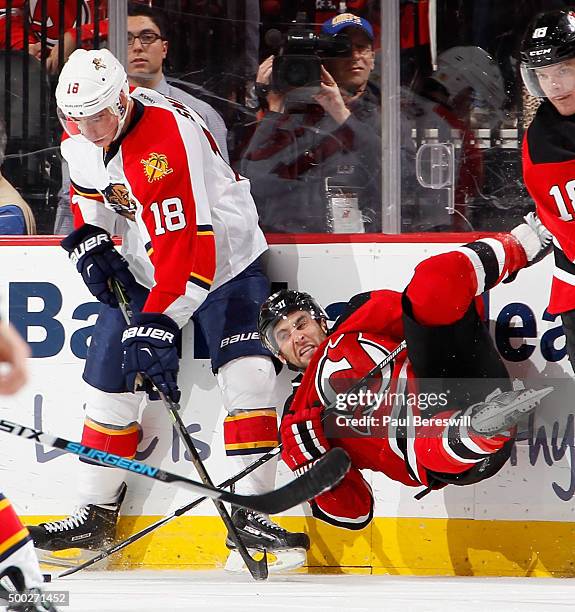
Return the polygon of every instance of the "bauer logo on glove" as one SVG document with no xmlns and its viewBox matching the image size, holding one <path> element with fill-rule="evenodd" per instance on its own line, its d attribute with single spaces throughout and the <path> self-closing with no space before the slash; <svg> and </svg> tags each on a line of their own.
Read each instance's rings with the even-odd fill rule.
<svg viewBox="0 0 575 612">
<path fill-rule="evenodd" d="M 127 291 L 136 286 L 137 282 L 129 269 L 127 261 L 116 249 L 109 233 L 103 229 L 89 224 L 85 224 L 70 234 L 61 242 L 61 246 L 70 254 L 70 259 L 76 266 L 89 290 L 99 301 L 112 307 L 118 307 L 118 302 L 110 286 L 110 280 L 114 279 L 120 282 Z"/>
<path fill-rule="evenodd" d="M 91 236 L 85 240 L 70 252 L 70 259 L 75 265 L 87 253 L 97 247 L 104 243 L 113 243 L 108 233 L 103 232 L 99 234 Z"/>
<path fill-rule="evenodd" d="M 123 356 L 123 362 L 122 367 L 128 390 L 133 391 L 138 389 L 141 373 L 159 391 L 174 402 L 178 402 L 181 394 L 177 384 L 177 378 L 179 367 L 179 360 L 177 348 L 177 339 L 179 335 L 179 329 L 176 323 L 169 317 L 160 313 L 138 313 L 133 316 L 133 324 L 125 329 L 122 336 Z M 152 390 L 145 384 L 145 389 L 152 398 Z"/>
<path fill-rule="evenodd" d="M 144 338 L 148 337 L 152 339 L 161 340 L 167 342 L 174 342 L 175 337 L 173 333 L 157 328 L 153 328 L 145 326 L 132 326 L 124 331 L 122 337 L 122 342 L 128 339 L 137 337 Z"/>
</svg>

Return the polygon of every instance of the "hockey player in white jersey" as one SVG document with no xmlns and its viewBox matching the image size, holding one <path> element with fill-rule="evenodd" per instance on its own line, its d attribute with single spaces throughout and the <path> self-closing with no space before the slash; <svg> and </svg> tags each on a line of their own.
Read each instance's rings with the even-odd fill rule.
<svg viewBox="0 0 575 612">
<path fill-rule="evenodd" d="M 134 391 L 141 372 L 172 401 L 179 401 L 177 348 L 181 328 L 192 318 L 203 331 L 228 417 L 224 421 L 224 436 L 231 474 L 239 471 L 278 444 L 274 362 L 258 341 L 257 322 L 259 307 L 269 294 L 269 284 L 258 259 L 267 248 L 258 220 L 248 181 L 235 173 L 223 159 L 214 140 L 200 116 L 186 106 L 149 89 L 137 88 L 130 95 L 125 70 L 109 50 L 75 51 L 62 70 L 56 92 L 58 113 L 68 136 L 62 143 L 62 153 L 70 168 L 75 229 L 62 243 L 87 286 L 103 305 L 94 329 L 83 375 L 88 387 L 82 443 L 132 458 L 137 451 L 139 411 L 144 392 Z M 75 547 L 99 549 L 114 537 L 115 525 L 125 490 L 123 472 L 83 462 L 78 483 L 81 506 L 71 517 L 31 529 L 36 547 L 52 551 Z M 235 509 L 232 517 L 247 547 L 271 550 L 280 557 L 289 548 L 292 566 L 303 564 L 309 543 L 308 535 L 287 532 L 261 514 Z M 242 493 L 260 493 L 274 487 L 275 465 L 270 461 L 237 484 Z M 126 326 L 109 283 L 113 277 L 122 283 L 130 296 L 133 315 L 131 326 Z M 114 248 L 112 235 L 122 236 L 121 256 Z M 229 342 L 232 335 L 243 341 Z"/>
</svg>

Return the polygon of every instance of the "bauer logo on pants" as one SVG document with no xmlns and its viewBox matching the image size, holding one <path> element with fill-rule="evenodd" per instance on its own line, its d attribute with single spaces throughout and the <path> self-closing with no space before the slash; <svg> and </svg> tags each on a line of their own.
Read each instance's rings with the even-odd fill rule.
<svg viewBox="0 0 575 612">
<path fill-rule="evenodd" d="M 259 341 L 260 337 L 258 332 L 248 332 L 246 333 L 237 334 L 225 338 L 221 340 L 220 348 L 223 348 L 231 344 L 236 344 L 234 343 L 254 340 Z"/>
</svg>

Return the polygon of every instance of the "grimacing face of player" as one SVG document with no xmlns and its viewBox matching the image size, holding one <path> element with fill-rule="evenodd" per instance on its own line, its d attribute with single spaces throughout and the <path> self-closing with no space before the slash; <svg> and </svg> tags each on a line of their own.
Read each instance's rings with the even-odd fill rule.
<svg viewBox="0 0 575 612">
<path fill-rule="evenodd" d="M 163 61 L 167 54 L 168 42 L 157 38 L 153 43 L 143 45 L 140 38 L 136 38 L 132 44 L 128 46 L 127 50 L 128 68 L 128 75 L 136 81 L 153 81 L 161 79 Z M 160 35 L 159 27 L 147 16 L 129 16 L 127 20 L 127 25 L 128 33 L 139 37 L 142 33 L 149 32 Z"/>
<path fill-rule="evenodd" d="M 313 319 L 309 312 L 300 310 L 291 313 L 277 323 L 273 331 L 274 338 L 280 351 L 280 358 L 298 368 L 305 369 L 309 364 L 316 349 L 326 339 L 326 331 L 325 322 Z"/>
<path fill-rule="evenodd" d="M 339 86 L 350 91 L 354 91 L 362 87 L 367 83 L 369 76 L 375 65 L 375 57 L 372 45 L 372 42 L 365 32 L 356 28 L 351 27 L 344 30 L 352 45 L 352 52 L 351 57 L 326 60 L 324 65 Z"/>
<path fill-rule="evenodd" d="M 535 71 L 541 88 L 551 103 L 562 116 L 569 116 L 575 114 L 575 57 L 561 63 L 537 69 Z"/>
</svg>

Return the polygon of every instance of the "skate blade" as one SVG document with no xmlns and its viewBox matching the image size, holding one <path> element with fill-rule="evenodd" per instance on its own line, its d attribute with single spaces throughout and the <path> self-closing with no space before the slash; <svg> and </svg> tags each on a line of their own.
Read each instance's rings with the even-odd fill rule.
<svg viewBox="0 0 575 612">
<path fill-rule="evenodd" d="M 472 426 L 475 431 L 484 435 L 490 435 L 495 434 L 515 425 L 518 420 L 518 415 L 523 415 L 529 413 L 537 407 L 543 398 L 550 394 L 554 389 L 554 387 L 547 387 L 540 389 L 527 389 L 515 400 L 502 410 L 497 404 L 488 405 L 485 409 L 473 416 L 473 422 Z"/>
<path fill-rule="evenodd" d="M 35 550 L 39 562 L 44 568 L 48 567 L 61 568 L 73 568 L 91 559 L 97 555 L 99 551 L 93 551 L 77 548 L 73 548 L 56 551 L 50 551 L 37 548 Z"/>
<path fill-rule="evenodd" d="M 268 569 L 270 573 L 278 573 L 293 570 L 302 567 L 307 561 L 306 550 L 302 548 L 291 549 L 272 551 L 267 551 Z M 237 550 L 231 550 L 228 556 L 224 569 L 229 572 L 234 573 L 247 573 L 248 571 L 244 562 Z M 263 555 L 262 551 L 254 549 L 248 549 L 249 553 L 257 560 L 261 559 Z"/>
</svg>

